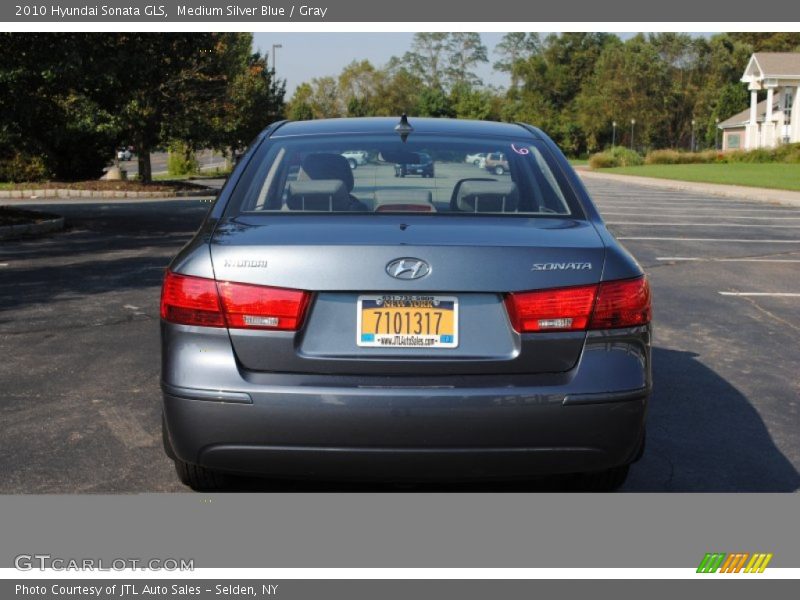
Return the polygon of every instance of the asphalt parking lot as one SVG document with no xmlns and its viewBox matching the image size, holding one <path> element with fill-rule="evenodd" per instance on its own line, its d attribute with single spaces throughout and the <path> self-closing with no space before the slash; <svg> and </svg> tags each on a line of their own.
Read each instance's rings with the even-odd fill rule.
<svg viewBox="0 0 800 600">
<path fill-rule="evenodd" d="M 644 459 L 635 465 L 623 491 L 794 492 L 800 488 L 800 342 L 800 209 L 586 178 L 586 182 L 611 229 L 647 269 L 655 296 L 654 393 L 648 418 L 648 440 Z M 68 230 L 45 238 L 0 242 L 0 409 L 4 426 L 0 470 L 0 493 L 83 493 L 184 491 L 160 447 L 158 300 L 163 268 L 181 245 L 190 238 L 208 208 L 209 201 L 107 202 L 75 200 L 46 207 L 67 217 Z M 307 486 L 290 484 L 266 484 L 268 490 L 336 490 L 353 488 L 332 484 Z M 479 490 L 527 488 L 483 487 Z"/>
</svg>

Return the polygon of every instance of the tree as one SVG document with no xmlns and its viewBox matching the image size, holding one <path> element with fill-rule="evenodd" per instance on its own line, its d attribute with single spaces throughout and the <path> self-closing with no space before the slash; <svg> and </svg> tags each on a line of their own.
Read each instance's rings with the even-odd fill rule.
<svg viewBox="0 0 800 600">
<path fill-rule="evenodd" d="M 800 51 L 800 32 L 738 32 L 728 34 L 733 41 L 742 43 L 750 46 L 753 52 L 795 52 Z"/>
<path fill-rule="evenodd" d="M 251 34 L 225 33 L 200 33 L 116 34 L 116 54 L 114 63 L 119 73 L 120 89 L 120 100 L 117 112 L 123 136 L 136 147 L 140 179 L 146 182 L 151 180 L 150 151 L 174 139 L 185 141 L 192 147 L 198 147 L 218 140 L 216 128 L 226 116 L 226 107 L 229 84 L 247 67 L 252 43 Z"/>
<path fill-rule="evenodd" d="M 347 109 L 347 116 L 366 116 L 373 113 L 373 102 L 375 98 L 379 77 L 378 71 L 367 59 L 359 62 L 354 61 L 344 68 L 338 78 L 338 88 L 341 102 Z"/>
<path fill-rule="evenodd" d="M 141 180 L 151 181 L 150 150 L 177 142 L 189 152 L 201 147 L 220 147 L 236 145 L 280 111 L 283 100 L 283 88 L 266 69 L 262 58 L 251 54 L 252 35 L 236 33 L 45 33 L 3 35 L 0 39 L 0 79 L 8 83 L 9 94 L 0 94 L 0 138 L 15 152 L 23 151 L 43 156 L 57 178 L 69 179 L 98 177 L 117 145 L 135 145 Z"/>
<path fill-rule="evenodd" d="M 496 107 L 493 101 L 494 96 L 490 91 L 482 89 L 475 89 L 466 84 L 462 84 L 453 88 L 450 97 L 450 102 L 454 116 L 458 118 L 484 120 L 498 120 L 500 115 L 496 112 Z"/>
<path fill-rule="evenodd" d="M 523 61 L 528 59 L 532 56 L 541 52 L 541 41 L 538 33 L 512 32 L 504 35 L 501 41 L 495 47 L 495 53 L 501 58 L 493 64 L 493 68 L 498 71 L 509 73 L 511 77 L 511 89 L 516 90 L 519 83 L 519 75 L 515 71 L 515 66 L 518 61 Z"/>
<path fill-rule="evenodd" d="M 656 48 L 640 34 L 623 43 L 608 45 L 598 60 L 592 74 L 576 99 L 577 113 L 576 120 L 587 136 L 590 149 L 600 148 L 609 140 L 612 121 L 616 120 L 621 126 L 618 132 L 618 142 L 630 143 L 628 123 L 635 118 L 635 142 L 637 146 L 664 146 L 667 142 L 669 117 L 675 108 L 670 92 L 672 88 L 668 66 L 661 58 Z"/>
<path fill-rule="evenodd" d="M 314 114 L 311 105 L 311 98 L 313 91 L 309 83 L 302 83 L 296 89 L 292 98 L 286 107 L 286 114 L 288 119 L 295 120 L 310 120 L 314 118 Z"/>
<path fill-rule="evenodd" d="M 339 92 L 336 79 L 328 76 L 312 79 L 311 86 L 312 92 L 309 100 L 315 118 L 326 118 L 339 117 L 343 116 L 343 108 L 339 96 Z"/>
<path fill-rule="evenodd" d="M 397 116 L 405 113 L 410 114 L 414 112 L 419 101 L 419 97 L 424 86 L 420 77 L 406 68 L 396 64 L 392 65 L 390 60 L 390 65 L 379 71 L 376 84 L 376 92 L 373 102 L 373 114 L 380 116 Z"/>
<path fill-rule="evenodd" d="M 45 172 L 60 179 L 92 178 L 100 175 L 114 147 L 117 130 L 115 115 L 107 107 L 113 103 L 115 90 L 115 76 L 105 69 L 104 58 L 110 51 L 109 36 L 66 33 L 2 33 L 0 37 L 0 80 L 3 91 L 0 95 L 0 162 L 17 156 L 23 160 L 43 164 Z"/>
<path fill-rule="evenodd" d="M 219 129 L 222 135 L 214 145 L 224 148 L 230 148 L 236 151 L 243 149 L 253 138 L 269 124 L 281 119 L 284 111 L 285 81 L 276 78 L 274 70 L 267 68 L 266 57 L 256 53 L 249 56 L 247 68 L 241 71 L 231 82 L 225 111 Z"/>
<path fill-rule="evenodd" d="M 450 34 L 445 47 L 448 55 L 446 75 L 450 89 L 462 85 L 477 86 L 481 85 L 481 80 L 473 70 L 480 64 L 488 62 L 488 54 L 486 46 L 482 42 L 479 34 L 472 32 L 455 32 Z"/>
<path fill-rule="evenodd" d="M 415 113 L 416 115 L 426 117 L 453 117 L 455 114 L 449 97 L 440 89 L 427 88 L 423 90 L 419 97 Z"/>
<path fill-rule="evenodd" d="M 600 33 L 566 33 L 561 35 L 550 34 L 544 41 L 540 51 L 514 63 L 512 73 L 519 81 L 519 89 L 509 89 L 507 96 L 507 106 L 502 110 L 503 119 L 524 121 L 541 127 L 569 152 L 579 154 L 586 151 L 588 142 L 586 129 L 574 126 L 580 114 L 576 104 L 577 98 L 588 79 L 592 77 L 599 58 L 607 47 L 622 44 L 615 35 Z"/>
<path fill-rule="evenodd" d="M 449 34 L 442 32 L 419 32 L 414 35 L 411 50 L 404 54 L 402 61 L 407 68 L 421 77 L 428 88 L 443 90 L 446 79 L 448 41 Z"/>
</svg>

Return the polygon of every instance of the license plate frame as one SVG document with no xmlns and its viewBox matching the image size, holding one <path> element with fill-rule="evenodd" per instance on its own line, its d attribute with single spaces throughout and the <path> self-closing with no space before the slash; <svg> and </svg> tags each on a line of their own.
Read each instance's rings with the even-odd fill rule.
<svg viewBox="0 0 800 600">
<path fill-rule="evenodd" d="M 436 350 L 457 348 L 459 343 L 459 305 L 458 296 L 434 294 L 385 294 L 363 294 L 358 296 L 356 304 L 357 313 L 356 346 L 368 348 L 391 348 Z M 370 329 L 376 329 L 383 324 L 388 327 L 390 332 L 364 331 L 364 326 L 370 325 L 376 320 L 375 326 Z M 395 333 L 395 314 L 400 314 L 401 330 L 409 329 L 406 333 Z M 365 316 L 364 310 L 383 313 L 386 317 L 386 323 L 382 323 L 381 317 Z M 442 312 L 436 332 L 436 312 Z M 421 325 L 418 327 L 417 314 L 421 314 Z M 419 328 L 426 333 L 414 333 Z M 392 313 L 392 323 L 387 322 Z M 387 307 L 387 302 L 393 305 Z M 407 311 L 409 316 L 405 317 Z"/>
</svg>

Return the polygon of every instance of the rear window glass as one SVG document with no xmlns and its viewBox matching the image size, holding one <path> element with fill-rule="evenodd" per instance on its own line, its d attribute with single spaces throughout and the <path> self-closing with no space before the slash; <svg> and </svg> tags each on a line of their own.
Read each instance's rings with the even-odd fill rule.
<svg viewBox="0 0 800 600">
<path fill-rule="evenodd" d="M 367 213 L 374 214 L 411 213 L 436 215 L 561 216 L 580 216 L 570 191 L 547 149 L 530 140 L 507 140 L 487 138 L 463 139 L 430 135 L 412 134 L 404 143 L 399 136 L 367 135 L 316 136 L 271 139 L 259 148 L 236 187 L 229 209 L 241 213 L 301 214 L 308 213 Z"/>
</svg>

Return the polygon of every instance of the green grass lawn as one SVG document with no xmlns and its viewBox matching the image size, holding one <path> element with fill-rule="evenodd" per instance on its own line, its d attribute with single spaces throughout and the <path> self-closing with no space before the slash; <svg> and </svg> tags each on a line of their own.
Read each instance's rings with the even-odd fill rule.
<svg viewBox="0 0 800 600">
<path fill-rule="evenodd" d="M 569 158 L 568 160 L 571 165 L 576 166 L 583 166 L 588 165 L 588 159 Z"/>
<path fill-rule="evenodd" d="M 666 179 L 719 184 L 726 184 L 800 191 L 800 164 L 772 163 L 731 163 L 723 164 L 650 165 L 601 169 L 596 172 L 603 173 L 614 173 Z"/>
</svg>

